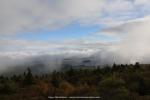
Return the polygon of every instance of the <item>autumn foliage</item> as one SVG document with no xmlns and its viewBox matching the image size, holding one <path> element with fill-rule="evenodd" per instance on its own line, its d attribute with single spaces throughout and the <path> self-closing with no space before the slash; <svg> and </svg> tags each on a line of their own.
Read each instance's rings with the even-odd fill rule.
<svg viewBox="0 0 150 100">
<path fill-rule="evenodd" d="M 21 75 L 3 76 L 2 74 L 0 77 L 0 100 L 17 100 L 15 99 L 22 100 L 46 100 L 48 96 L 99 96 L 104 100 L 150 100 L 150 65 L 148 64 L 141 64 L 137 63 L 133 65 L 132 64 L 128 65 L 118 65 L 114 63 L 114 65 L 112 66 L 97 66 L 97 68 L 79 69 L 75 69 L 71 68 L 67 70 L 63 71 L 53 71 L 55 72 L 39 75 L 33 75 L 29 67 L 26 72 Z"/>
</svg>

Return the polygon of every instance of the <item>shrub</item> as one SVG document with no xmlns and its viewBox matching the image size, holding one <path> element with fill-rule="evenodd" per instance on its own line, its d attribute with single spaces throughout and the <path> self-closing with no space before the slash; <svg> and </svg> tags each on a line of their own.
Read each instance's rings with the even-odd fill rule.
<svg viewBox="0 0 150 100">
<path fill-rule="evenodd" d="M 128 96 L 128 92 L 126 88 L 125 87 L 125 83 L 123 79 L 122 81 L 122 79 L 115 76 L 111 76 L 101 81 L 99 85 L 99 90 L 98 88 L 101 97 L 105 100 L 111 100 L 109 99 L 114 100 L 127 100 Z"/>
</svg>

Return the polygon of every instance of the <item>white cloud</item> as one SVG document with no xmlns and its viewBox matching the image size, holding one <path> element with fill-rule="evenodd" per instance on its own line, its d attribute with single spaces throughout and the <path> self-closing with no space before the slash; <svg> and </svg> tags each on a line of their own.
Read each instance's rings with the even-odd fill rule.
<svg viewBox="0 0 150 100">
<path fill-rule="evenodd" d="M 148 62 L 146 63 L 150 62 L 150 57 L 148 56 L 150 53 L 150 46 L 149 48 L 150 40 L 150 27 L 149 29 L 150 23 L 150 16 L 145 17 L 129 21 L 120 25 L 112 27 L 105 29 L 102 31 L 101 32 L 105 34 L 113 34 L 120 37 L 121 39 L 118 46 L 115 48 L 118 49 L 116 54 L 121 56 L 125 58 L 130 60 L 131 61 L 135 61 Z"/>
<path fill-rule="evenodd" d="M 32 0 L 1 0 L 0 3 L 0 17 L 0 34 L 13 34 L 20 33 L 26 31 L 36 30 L 43 29 L 54 29 L 52 28 L 63 26 L 72 22 L 73 21 L 87 18 L 92 19 L 99 16 L 101 12 L 100 11 L 102 7 L 102 1 L 96 0 L 81 0 L 83 1 L 77 0 Z"/>
<path fill-rule="evenodd" d="M 0 51 L 0 70 L 3 71 L 7 71 L 7 67 L 8 68 L 12 69 L 14 66 L 20 66 L 24 65 L 26 66 L 31 64 L 37 61 L 40 61 L 37 63 L 44 63 L 47 67 L 48 68 L 52 69 L 56 69 L 60 67 L 61 65 L 61 61 L 65 58 L 76 57 L 80 57 L 80 58 L 84 57 L 88 57 L 93 55 L 97 52 L 102 51 L 106 51 L 106 49 L 111 48 L 112 43 L 106 43 L 98 41 L 96 42 L 92 42 L 89 40 L 71 40 L 60 42 L 42 41 L 16 40 L 12 39 L 6 40 L 8 39 L 2 39 L 0 43 L 1 46 Z M 58 62 L 59 60 L 59 64 Z"/>
<path fill-rule="evenodd" d="M 0 58 L 2 62 L 0 62 L 1 66 L 7 66 L 12 64 L 16 64 L 19 59 L 19 63 L 20 62 L 31 57 L 44 57 L 41 55 L 63 55 L 65 57 L 73 56 L 77 55 L 81 56 L 87 56 L 94 55 L 97 59 L 99 63 L 112 63 L 115 61 L 119 63 L 127 63 L 127 62 L 139 60 L 143 62 L 146 61 L 144 58 L 149 58 L 150 50 L 149 46 L 150 42 L 150 27 L 149 29 L 150 23 L 150 17 L 144 17 L 139 19 L 138 17 L 149 15 L 149 11 L 150 6 L 149 4 L 149 0 L 0 0 Z M 106 34 L 104 35 L 111 34 L 115 34 L 115 36 L 120 38 L 120 42 L 119 40 L 118 43 L 107 43 L 100 41 L 102 40 L 96 41 L 92 41 L 92 39 L 79 40 L 69 41 L 69 40 L 61 42 L 42 41 L 38 41 L 15 39 L 17 40 L 11 38 L 11 35 L 16 35 L 14 34 L 20 33 L 24 34 L 25 32 L 32 31 L 37 31 L 41 30 L 56 29 L 72 23 L 77 22 L 82 25 L 90 25 L 97 24 L 106 28 L 100 32 Z M 4 40 L 3 35 L 7 35 Z M 146 60 L 149 62 L 149 59 Z"/>
<path fill-rule="evenodd" d="M 3 39 L 2 41 L 1 39 L 0 46 L 1 44 L 0 52 L 1 50 L 1 55 L 5 54 L 9 54 L 13 53 L 15 54 L 19 53 L 17 54 L 29 54 L 26 56 L 31 56 L 31 54 L 35 55 L 33 54 L 39 55 L 40 53 L 43 54 L 54 54 L 71 53 L 69 52 L 73 53 L 73 51 L 76 52 L 83 53 L 85 53 L 83 52 L 88 53 L 88 51 L 91 51 L 96 52 L 93 50 L 100 49 L 102 48 L 100 47 L 99 46 L 99 45 L 104 47 L 107 46 L 107 43 L 100 42 L 98 41 L 99 42 L 94 42 L 92 43 L 91 41 L 87 40 L 74 40 L 59 42 L 43 41 L 39 41 L 23 40 L 16 40 L 12 39 L 12 40 Z M 14 56 L 15 57 L 18 55 Z M 20 57 L 22 57 L 21 55 Z"/>
<path fill-rule="evenodd" d="M 149 0 L 135 0 L 135 4 L 141 5 L 145 5 L 149 4 Z"/>
<path fill-rule="evenodd" d="M 105 18 L 116 20 L 127 20 L 134 17 L 138 11 L 136 11 L 137 7 L 132 1 L 128 0 L 99 0 L 10 0 L 1 0 L 0 3 L 0 34 L 13 34 L 20 33 L 28 31 L 32 31 L 43 30 L 58 28 L 69 24 L 76 21 L 82 24 L 87 23 L 91 25 L 96 23 L 99 18 L 102 22 Z M 141 2 L 144 1 L 142 0 L 136 0 L 135 3 L 141 3 L 139 4 L 147 5 L 147 0 L 144 0 L 145 2 Z"/>
</svg>

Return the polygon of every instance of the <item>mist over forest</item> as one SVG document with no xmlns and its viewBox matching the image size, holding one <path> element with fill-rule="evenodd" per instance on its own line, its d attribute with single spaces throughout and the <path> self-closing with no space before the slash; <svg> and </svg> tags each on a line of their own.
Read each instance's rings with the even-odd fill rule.
<svg viewBox="0 0 150 100">
<path fill-rule="evenodd" d="M 49 96 L 55 97 L 58 96 L 66 96 L 67 100 L 71 96 L 78 97 L 86 96 L 99 97 L 103 100 L 150 100 L 150 0 L 0 0 L 0 100 L 47 100 Z"/>
</svg>

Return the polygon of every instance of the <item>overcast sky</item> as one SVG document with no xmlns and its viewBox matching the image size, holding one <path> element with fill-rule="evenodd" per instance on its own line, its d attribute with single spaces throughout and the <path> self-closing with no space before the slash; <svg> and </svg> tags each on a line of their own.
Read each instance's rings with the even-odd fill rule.
<svg viewBox="0 0 150 100">
<path fill-rule="evenodd" d="M 13 60 L 22 59 L 28 57 L 44 55 L 60 55 L 64 54 L 65 56 L 76 55 L 93 55 L 98 53 L 99 55 L 97 58 L 113 60 L 109 58 L 111 58 L 115 61 L 121 63 L 126 62 L 133 62 L 137 61 L 146 62 L 150 62 L 149 56 L 150 52 L 150 1 L 148 0 L 0 0 L 0 60 L 1 66 L 9 63 L 3 59 L 7 59 L 10 63 L 12 59 Z"/>
</svg>

